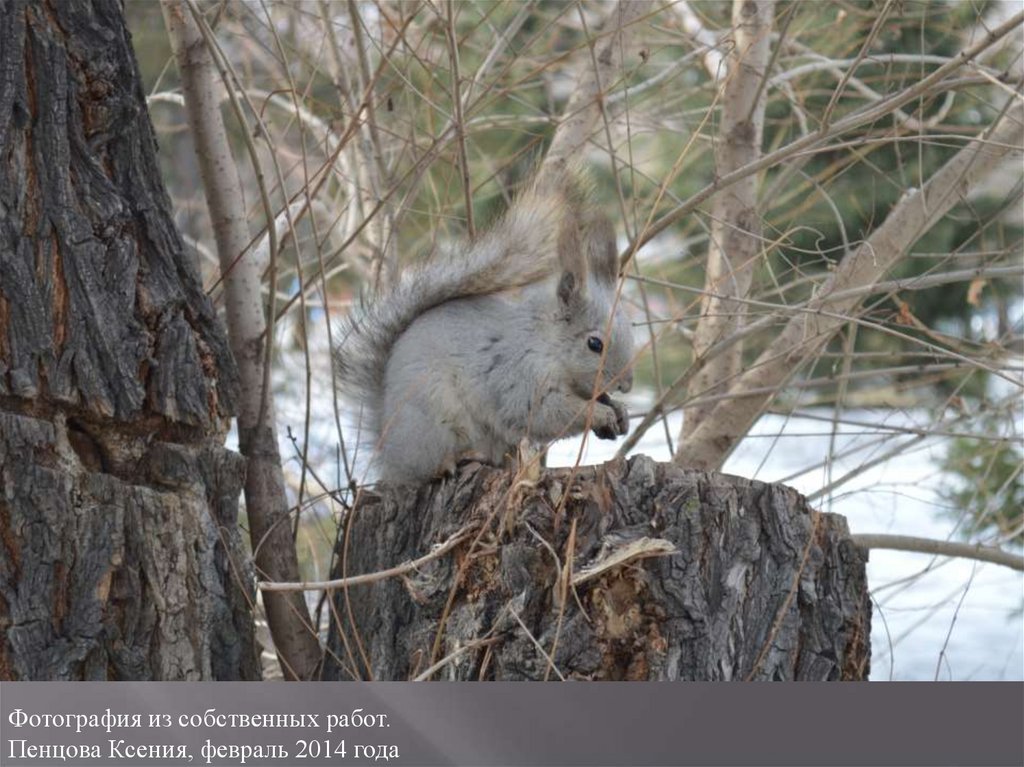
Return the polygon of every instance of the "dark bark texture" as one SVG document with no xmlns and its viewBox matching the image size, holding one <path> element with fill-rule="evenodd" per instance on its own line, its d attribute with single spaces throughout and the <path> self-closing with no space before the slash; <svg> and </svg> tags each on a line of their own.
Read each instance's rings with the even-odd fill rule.
<svg viewBox="0 0 1024 767">
<path fill-rule="evenodd" d="M 409 680 L 446 658 L 431 678 L 461 680 L 607 679 L 612 680 L 865 680 L 869 669 L 870 606 L 865 573 L 866 554 L 852 543 L 843 517 L 813 511 L 794 489 L 726 475 L 688 470 L 641 456 L 596 467 L 544 471 L 535 482 L 512 484 L 508 472 L 471 466 L 452 480 L 411 493 L 364 494 L 349 518 L 348 540 L 340 542 L 338 576 L 376 572 L 419 557 L 469 523 L 476 532 L 451 551 L 401 577 L 338 590 L 324 675 L 333 679 Z M 643 557 L 668 548 L 674 553 Z"/>
<path fill-rule="evenodd" d="M 157 149 L 120 4 L 115 0 L 0 0 L 0 482 L 0 679 L 178 679 L 253 678 L 259 675 L 250 622 L 245 561 L 236 530 L 237 499 L 245 474 L 244 462 L 220 447 L 238 390 L 237 373 L 222 328 L 173 223 L 156 159 Z"/>
</svg>

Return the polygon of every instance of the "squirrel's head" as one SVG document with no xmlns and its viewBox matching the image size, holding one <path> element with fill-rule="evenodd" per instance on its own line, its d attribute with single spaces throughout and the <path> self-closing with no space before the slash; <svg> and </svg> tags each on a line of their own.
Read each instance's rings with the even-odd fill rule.
<svg viewBox="0 0 1024 767">
<path fill-rule="evenodd" d="M 593 216 L 583 222 L 581 233 L 576 225 L 566 226 L 558 244 L 563 270 L 558 280 L 556 291 L 559 345 L 564 353 L 564 363 L 570 386 L 582 397 L 589 398 L 594 394 L 630 391 L 633 379 L 631 367 L 634 352 L 632 329 L 622 308 L 622 298 L 617 292 L 618 272 L 618 259 L 612 224 L 605 216 Z"/>
</svg>

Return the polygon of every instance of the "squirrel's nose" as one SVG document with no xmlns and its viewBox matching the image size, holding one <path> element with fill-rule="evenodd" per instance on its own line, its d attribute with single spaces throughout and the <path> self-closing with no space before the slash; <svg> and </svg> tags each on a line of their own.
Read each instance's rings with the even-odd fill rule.
<svg viewBox="0 0 1024 767">
<path fill-rule="evenodd" d="M 618 390 L 622 393 L 627 393 L 632 389 L 633 383 L 633 374 L 631 370 L 623 373 L 619 376 Z"/>
</svg>

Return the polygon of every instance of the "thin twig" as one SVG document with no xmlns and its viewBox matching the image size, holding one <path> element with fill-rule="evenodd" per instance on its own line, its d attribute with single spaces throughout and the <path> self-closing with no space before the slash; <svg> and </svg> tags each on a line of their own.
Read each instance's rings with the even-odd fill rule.
<svg viewBox="0 0 1024 767">
<path fill-rule="evenodd" d="M 281 592 L 292 591 L 314 591 L 343 588 L 377 582 L 413 571 L 425 564 L 446 554 L 469 537 L 478 528 L 474 523 L 463 527 L 426 555 L 385 570 L 359 575 L 325 581 L 293 582 L 289 583 L 260 581 L 256 586 L 263 591 Z"/>
</svg>

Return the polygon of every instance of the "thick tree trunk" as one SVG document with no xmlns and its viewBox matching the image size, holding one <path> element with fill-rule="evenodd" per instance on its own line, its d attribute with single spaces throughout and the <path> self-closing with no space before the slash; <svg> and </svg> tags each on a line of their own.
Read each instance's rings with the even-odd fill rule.
<svg viewBox="0 0 1024 767">
<path fill-rule="evenodd" d="M 471 467 L 451 481 L 409 494 L 363 495 L 348 521 L 348 539 L 339 545 L 339 576 L 377 572 L 419 557 L 469 524 L 474 531 L 459 546 L 404 575 L 338 591 L 325 674 L 330 678 L 411 679 L 419 676 L 444 679 L 813 680 L 858 680 L 868 677 L 870 610 L 865 574 L 866 554 L 851 543 L 843 517 L 817 513 L 793 489 L 724 475 L 687 470 L 641 457 L 595 467 L 546 471 L 535 481 L 511 486 L 507 471 Z"/>
<path fill-rule="evenodd" d="M 0 333 L 0 679 L 195 679 L 259 677 L 244 556 L 236 529 L 237 498 L 245 474 L 243 461 L 219 447 L 238 391 L 237 373 L 220 325 L 174 227 L 156 161 L 156 146 L 120 5 L 116 0 L 65 0 L 48 3 L 0 1 Z"/>
</svg>

